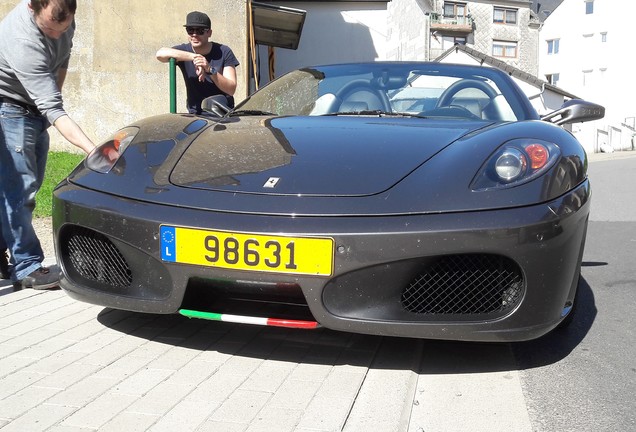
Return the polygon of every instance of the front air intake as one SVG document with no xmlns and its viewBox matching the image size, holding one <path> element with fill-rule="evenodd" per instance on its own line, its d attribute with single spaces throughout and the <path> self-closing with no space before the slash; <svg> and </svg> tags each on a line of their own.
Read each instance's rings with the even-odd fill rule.
<svg viewBox="0 0 636 432">
<path fill-rule="evenodd" d="M 517 264 L 508 258 L 496 255 L 474 254 L 444 256 L 426 266 L 410 283 L 403 291 L 401 301 L 404 308 L 413 313 L 438 315 L 502 315 L 513 309 L 521 301 L 524 283 L 521 271 Z"/>
<path fill-rule="evenodd" d="M 97 283 L 116 288 L 128 288 L 132 282 L 132 274 L 131 270 L 122 254 L 114 244 L 104 235 L 89 229 L 77 226 L 67 226 L 64 230 L 64 234 L 61 238 L 61 247 L 66 270 L 71 278 L 83 278 L 83 284 Z"/>
</svg>

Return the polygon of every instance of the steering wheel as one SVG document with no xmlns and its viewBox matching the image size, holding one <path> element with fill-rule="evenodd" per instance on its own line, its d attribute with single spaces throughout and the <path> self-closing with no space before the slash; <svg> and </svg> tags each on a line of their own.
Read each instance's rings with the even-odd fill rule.
<svg viewBox="0 0 636 432">
<path fill-rule="evenodd" d="M 451 106 L 456 107 L 458 106 L 452 104 L 453 97 L 462 90 L 469 88 L 478 89 L 487 95 L 492 101 L 497 95 L 496 91 L 491 87 L 482 81 L 471 79 L 462 79 L 450 85 L 440 96 L 436 104 L 436 108 Z"/>
<path fill-rule="evenodd" d="M 383 92 L 376 88 L 374 88 L 368 80 L 359 79 L 350 82 L 344 85 L 335 95 L 343 102 L 347 102 L 349 97 L 358 93 L 365 93 L 368 95 L 372 95 L 373 101 L 378 101 L 381 105 L 381 111 L 390 111 L 390 104 L 387 95 Z M 362 98 L 355 98 L 349 101 L 356 102 L 370 102 Z M 377 109 L 377 108 L 370 106 L 369 109 Z"/>
</svg>

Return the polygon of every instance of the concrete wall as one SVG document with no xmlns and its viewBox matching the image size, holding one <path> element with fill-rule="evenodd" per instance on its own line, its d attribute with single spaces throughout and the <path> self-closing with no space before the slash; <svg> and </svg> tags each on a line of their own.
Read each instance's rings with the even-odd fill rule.
<svg viewBox="0 0 636 432">
<path fill-rule="evenodd" d="M 244 1 L 209 0 L 205 2 L 189 0 L 154 0 L 150 1 L 112 0 L 79 0 L 76 16 L 77 27 L 73 53 L 63 93 L 66 110 L 70 115 L 96 143 L 101 142 L 117 129 L 139 118 L 169 112 L 169 67 L 155 59 L 155 52 L 162 46 L 171 46 L 188 41 L 184 28 L 186 14 L 194 9 L 208 13 L 212 20 L 213 40 L 230 46 L 241 64 L 237 70 L 238 88 L 235 96 L 238 101 L 246 96 L 248 63 L 247 58 L 247 24 L 246 5 Z M 65 141 L 55 129 L 50 128 L 52 148 L 56 150 L 80 151 Z M 177 111 L 185 112 L 185 89 L 181 75 L 177 70 Z M 4 16 L 20 2 L 16 0 L 0 0 L 0 18 Z"/>
</svg>

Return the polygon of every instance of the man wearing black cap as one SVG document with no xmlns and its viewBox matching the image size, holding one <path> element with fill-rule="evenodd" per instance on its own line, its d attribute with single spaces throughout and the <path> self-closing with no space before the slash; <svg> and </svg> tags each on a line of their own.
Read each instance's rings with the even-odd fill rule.
<svg viewBox="0 0 636 432">
<path fill-rule="evenodd" d="M 230 107 L 234 106 L 233 96 L 237 87 L 236 68 L 240 64 L 231 49 L 227 46 L 209 40 L 212 34 L 210 18 L 205 13 L 194 11 L 187 14 L 185 28 L 190 42 L 171 47 L 161 47 L 156 54 L 157 59 L 162 62 L 167 62 L 174 57 L 184 76 L 187 96 L 187 108 L 190 113 L 201 114 L 201 101 L 209 96 L 222 94 L 226 96 Z"/>
</svg>

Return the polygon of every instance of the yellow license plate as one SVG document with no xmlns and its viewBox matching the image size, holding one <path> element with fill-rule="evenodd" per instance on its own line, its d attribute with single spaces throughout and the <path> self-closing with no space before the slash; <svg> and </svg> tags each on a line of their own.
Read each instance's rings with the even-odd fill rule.
<svg viewBox="0 0 636 432">
<path fill-rule="evenodd" d="M 161 242 L 162 260 L 170 262 L 254 271 L 274 272 L 312 275 L 331 276 L 333 267 L 334 242 L 332 238 L 309 237 L 294 237 L 197 229 L 162 225 L 161 230 Z"/>
</svg>

